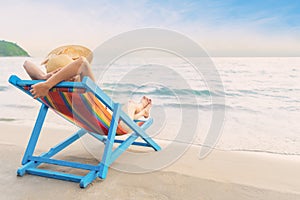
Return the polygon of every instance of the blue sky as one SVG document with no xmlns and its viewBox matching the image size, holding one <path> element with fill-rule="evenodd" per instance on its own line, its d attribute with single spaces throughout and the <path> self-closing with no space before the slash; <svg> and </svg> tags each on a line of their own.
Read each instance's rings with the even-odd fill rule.
<svg viewBox="0 0 300 200">
<path fill-rule="evenodd" d="M 34 56 L 41 56 L 53 48 L 62 44 L 75 43 L 85 45 L 91 48 L 95 48 L 104 41 L 122 32 L 145 27 L 156 27 L 165 28 L 177 31 L 190 37 L 206 49 L 209 55 L 216 56 L 300 56 L 300 0 L 232 0 L 164 1 L 91 1 L 75 0 L 60 1 L 56 0 L 50 1 L 27 0 L 19 1 L 12 0 L 7 3 L 1 3 L 0 12 L 0 23 L 3 28 L 0 34 L 0 38 L 16 42 L 24 47 Z"/>
</svg>

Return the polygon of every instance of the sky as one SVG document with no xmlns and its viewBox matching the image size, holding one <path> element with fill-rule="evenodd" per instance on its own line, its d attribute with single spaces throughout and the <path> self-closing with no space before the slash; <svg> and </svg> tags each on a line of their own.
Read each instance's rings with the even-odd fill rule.
<svg viewBox="0 0 300 200">
<path fill-rule="evenodd" d="M 211 56 L 300 56 L 300 1 L 296 0 L 189 0 L 161 1 L 157 0 L 147 1 L 143 0 L 135 1 L 67 0 L 63 1 L 57 0 L 48 1 L 30 0 L 18 1 L 14 0 L 6 1 L 0 0 L 0 39 L 14 42 L 20 45 L 34 57 L 43 56 L 48 52 L 58 46 L 68 44 L 79 44 L 94 49 L 106 40 L 124 32 L 136 29 L 149 27 L 162 28 L 175 31 L 187 36 L 199 44 Z"/>
</svg>

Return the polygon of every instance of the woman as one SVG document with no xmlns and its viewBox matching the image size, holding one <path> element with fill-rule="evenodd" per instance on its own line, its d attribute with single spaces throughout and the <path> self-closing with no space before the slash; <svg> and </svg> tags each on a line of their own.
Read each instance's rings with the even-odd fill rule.
<svg viewBox="0 0 300 200">
<path fill-rule="evenodd" d="M 39 83 L 32 85 L 31 93 L 35 99 L 46 96 L 51 88 L 57 84 L 62 81 L 81 81 L 84 76 L 88 76 L 90 78 L 95 82 L 95 78 L 93 74 L 91 69 L 90 64 L 92 60 L 92 52 L 88 49 L 84 47 L 77 45 L 70 45 L 57 48 L 48 54 L 48 56 L 45 61 L 41 62 L 46 66 L 47 73 L 43 72 L 42 70 L 33 63 L 29 61 L 24 62 L 23 66 L 30 77 L 34 80 L 47 80 Z M 127 111 L 128 115 L 132 120 L 141 118 L 142 117 L 148 118 L 150 110 L 152 106 L 152 101 L 144 95 L 139 103 L 130 100 L 123 111 Z"/>
</svg>

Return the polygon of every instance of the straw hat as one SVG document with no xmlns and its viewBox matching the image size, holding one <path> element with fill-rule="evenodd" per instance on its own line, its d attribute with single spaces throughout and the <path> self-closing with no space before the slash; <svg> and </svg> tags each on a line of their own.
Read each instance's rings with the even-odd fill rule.
<svg viewBox="0 0 300 200">
<path fill-rule="evenodd" d="M 65 45 L 67 46 L 62 46 L 57 48 L 53 50 L 48 54 L 46 58 L 41 64 L 45 64 L 48 73 L 55 70 L 56 69 L 63 67 L 69 64 L 75 60 L 82 56 L 86 58 L 87 59 L 89 63 L 91 63 L 93 58 L 93 54 L 91 50 L 85 47 L 78 45 Z"/>
</svg>

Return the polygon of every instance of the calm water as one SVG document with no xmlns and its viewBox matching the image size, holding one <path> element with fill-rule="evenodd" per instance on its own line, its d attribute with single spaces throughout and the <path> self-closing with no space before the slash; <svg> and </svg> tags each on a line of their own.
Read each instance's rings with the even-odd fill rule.
<svg viewBox="0 0 300 200">
<path fill-rule="evenodd" d="M 93 68 L 99 85 L 115 100 L 124 103 L 129 99 L 138 100 L 142 95 L 146 95 L 153 99 L 154 105 L 151 113 L 155 121 L 153 128 L 149 130 L 156 138 L 170 140 L 176 138 L 176 132 L 184 122 L 181 115 L 183 110 L 198 110 L 199 115 L 197 131 L 195 133 L 196 138 L 192 142 L 196 144 L 202 144 L 211 122 L 211 98 L 220 95 L 225 95 L 225 106 L 217 105 L 217 109 L 225 109 L 226 115 L 221 137 L 216 148 L 224 150 L 256 151 L 292 155 L 300 155 L 300 74 L 300 58 L 212 58 L 223 82 L 224 91 L 212 91 L 206 86 L 205 79 L 199 74 L 187 63 L 181 60 L 168 58 L 154 61 L 144 60 L 120 60 L 114 63 L 105 71 L 103 66 L 95 64 Z M 0 58 L 0 119 L 1 123 L 20 124 L 32 125 L 38 111 L 39 103 L 34 101 L 28 96 L 7 83 L 10 74 L 16 74 L 22 78 L 29 79 L 21 66 L 26 58 Z M 71 127 L 51 113 L 47 121 L 47 126 Z M 39 58 L 29 58 L 37 63 L 41 62 Z M 193 119 L 195 115 L 187 117 Z M 166 65 L 169 69 L 163 70 Z"/>
</svg>

